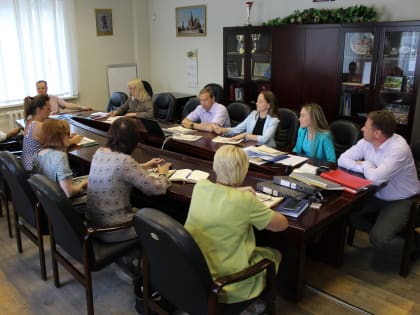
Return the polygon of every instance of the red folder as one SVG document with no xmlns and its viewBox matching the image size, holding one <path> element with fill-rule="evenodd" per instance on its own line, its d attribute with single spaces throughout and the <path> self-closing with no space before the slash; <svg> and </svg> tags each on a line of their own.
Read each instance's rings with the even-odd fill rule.
<svg viewBox="0 0 420 315">
<path fill-rule="evenodd" d="M 369 187 L 372 183 L 372 181 L 353 175 L 341 170 L 337 169 L 338 170 L 327 171 L 329 172 L 323 172 L 320 176 L 324 178 L 343 185 L 345 190 L 352 193 L 356 193 Z"/>
</svg>

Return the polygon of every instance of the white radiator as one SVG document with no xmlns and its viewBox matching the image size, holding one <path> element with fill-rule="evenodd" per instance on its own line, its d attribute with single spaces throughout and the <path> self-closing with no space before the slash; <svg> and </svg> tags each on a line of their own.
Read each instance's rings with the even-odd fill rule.
<svg viewBox="0 0 420 315">
<path fill-rule="evenodd" d="M 24 111 L 22 110 L 12 110 L 14 111 L 9 111 L 5 113 L 7 115 L 9 123 L 9 130 L 15 127 L 16 127 L 16 120 L 25 118 L 24 117 Z"/>
</svg>

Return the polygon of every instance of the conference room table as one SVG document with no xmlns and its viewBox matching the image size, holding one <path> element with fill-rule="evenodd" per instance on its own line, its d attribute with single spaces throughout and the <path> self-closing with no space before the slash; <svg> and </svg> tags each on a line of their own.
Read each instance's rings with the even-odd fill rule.
<svg viewBox="0 0 420 315">
<path fill-rule="evenodd" d="M 302 292 L 305 276 L 305 263 L 308 255 L 338 268 L 343 262 L 347 217 L 350 210 L 372 192 L 368 190 L 355 195 L 340 191 L 332 191 L 324 194 L 325 199 L 324 203 L 320 209 L 308 209 L 296 219 L 288 218 L 289 228 L 282 232 L 272 232 L 267 230 L 255 231 L 258 246 L 268 246 L 278 249 L 282 254 L 282 260 L 278 275 L 278 291 L 286 298 L 296 301 L 302 299 Z M 183 224 L 187 216 L 194 184 L 174 182 L 168 189 L 165 196 L 145 196 L 139 190 L 134 190 L 132 196 L 133 205 L 137 207 L 154 207 L 169 214 Z M 213 183 L 216 179 L 212 167 L 211 158 L 203 159 L 189 153 L 197 149 L 192 147 L 186 154 L 171 151 L 166 147 L 162 149 L 140 142 L 132 156 L 138 161 L 144 162 L 154 157 L 160 157 L 171 163 L 174 169 L 198 169 L 211 173 L 209 178 Z M 102 124 L 98 125 L 91 122 L 86 123 L 86 119 L 70 118 L 71 131 L 96 140 L 100 145 L 87 147 L 73 146 L 69 152 L 70 162 L 81 174 L 88 174 L 91 160 L 93 155 L 98 148 L 106 143 L 106 129 Z M 249 171 L 243 184 L 256 187 L 257 182 L 266 180 L 276 174 L 284 173 L 285 169 L 277 168 L 266 168 L 260 173 L 258 168 Z M 272 175 L 267 174 L 268 170 L 272 170 Z M 209 152 L 217 148 L 209 147 Z"/>
</svg>

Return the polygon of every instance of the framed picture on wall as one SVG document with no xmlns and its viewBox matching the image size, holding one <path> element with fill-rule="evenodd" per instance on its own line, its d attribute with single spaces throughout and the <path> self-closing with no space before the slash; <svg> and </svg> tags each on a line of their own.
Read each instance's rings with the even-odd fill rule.
<svg viewBox="0 0 420 315">
<path fill-rule="evenodd" d="M 206 5 L 199 5 L 198 6 L 194 6 L 176 7 L 176 36 L 206 36 Z"/>
<path fill-rule="evenodd" d="M 97 36 L 104 36 L 113 35 L 112 9 L 95 9 L 96 26 L 97 32 Z"/>
</svg>

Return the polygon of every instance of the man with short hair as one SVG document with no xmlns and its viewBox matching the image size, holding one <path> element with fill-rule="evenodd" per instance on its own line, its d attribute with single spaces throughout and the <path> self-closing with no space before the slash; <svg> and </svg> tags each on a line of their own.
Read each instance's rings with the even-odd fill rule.
<svg viewBox="0 0 420 315">
<path fill-rule="evenodd" d="M 189 114 L 182 122 L 182 126 L 186 128 L 208 131 L 213 131 L 212 126 L 216 124 L 222 127 L 230 127 L 230 121 L 229 116 L 227 110 L 225 106 L 216 102 L 215 101 L 215 97 L 213 91 L 210 87 L 202 89 L 199 94 L 200 104 L 196 109 Z"/>
<path fill-rule="evenodd" d="M 407 223 L 413 196 L 420 193 L 420 183 L 417 176 L 414 160 L 409 146 L 404 138 L 395 133 L 396 122 L 392 113 L 387 110 L 377 110 L 369 113 L 365 124 L 362 129 L 364 138 L 355 145 L 342 154 L 338 160 L 338 166 L 361 173 L 368 179 L 372 181 L 377 185 L 383 184 L 383 186 L 358 209 L 350 214 L 350 224 L 357 229 L 369 232 L 370 241 L 375 248 L 382 248 L 392 240 L 398 232 L 402 231 Z M 418 234 L 416 234 L 416 245 L 413 254 L 418 255 L 420 243 Z"/>
<path fill-rule="evenodd" d="M 51 95 L 49 95 L 49 101 L 51 109 L 51 114 L 55 114 L 59 113 L 60 108 L 64 109 L 83 110 L 91 110 L 91 108 L 86 106 L 83 106 L 67 102 L 57 96 Z M 48 90 L 47 81 L 43 80 L 40 80 L 36 82 L 36 86 L 38 95 L 48 95 Z"/>
</svg>

